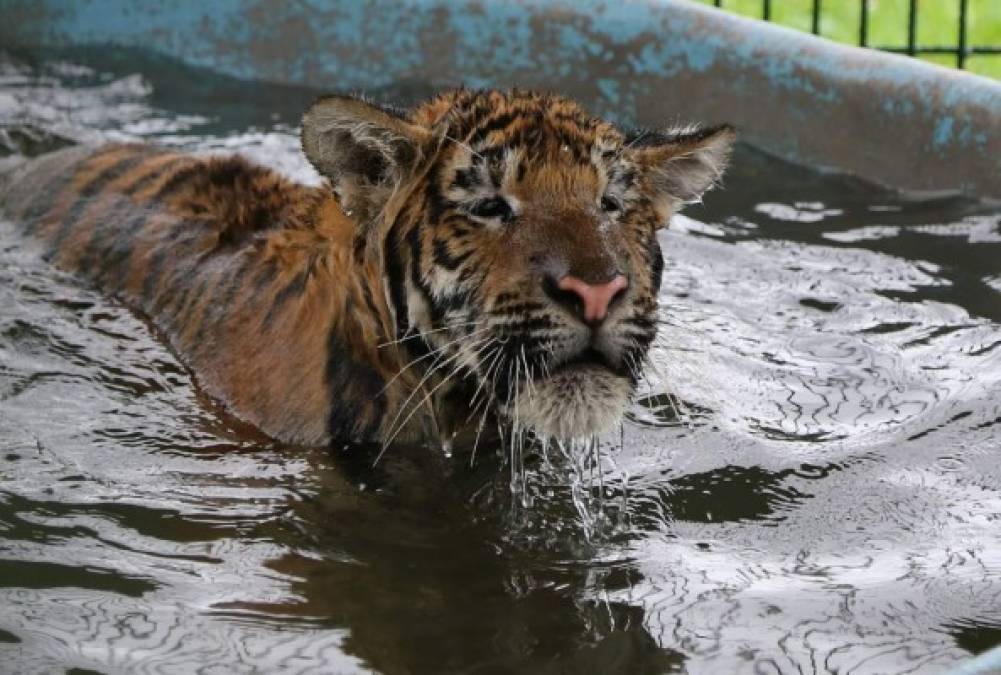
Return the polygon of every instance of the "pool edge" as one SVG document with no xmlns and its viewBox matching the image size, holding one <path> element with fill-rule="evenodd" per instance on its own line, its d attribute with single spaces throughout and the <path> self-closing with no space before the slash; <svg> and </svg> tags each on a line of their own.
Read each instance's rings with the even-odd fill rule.
<svg viewBox="0 0 1001 675">
<path fill-rule="evenodd" d="M 164 6 L 152 0 L 0 0 L 6 20 L 0 27 L 0 46 L 57 46 L 111 44 L 146 48 L 243 79 L 261 79 L 346 91 L 363 91 L 400 82 L 427 82 L 434 85 L 519 86 L 556 90 L 576 97 L 594 111 L 624 123 L 655 127 L 679 121 L 732 122 L 748 141 L 788 160 L 834 168 L 901 189 L 962 192 L 1001 199 L 1001 83 L 896 55 L 842 45 L 793 30 L 737 16 L 684 0 L 648 0 L 615 5 L 594 0 L 525 0 L 516 4 L 493 0 L 375 0 L 364 5 L 350 0 L 314 0 L 310 3 L 255 0 Z"/>
</svg>

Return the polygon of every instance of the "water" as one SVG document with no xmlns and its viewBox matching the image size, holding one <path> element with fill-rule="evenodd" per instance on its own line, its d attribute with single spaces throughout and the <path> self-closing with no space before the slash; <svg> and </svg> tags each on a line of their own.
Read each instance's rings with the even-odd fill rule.
<svg viewBox="0 0 1001 675">
<path fill-rule="evenodd" d="M 904 196 L 851 179 L 802 170 L 743 147 L 726 184 L 661 237 L 669 264 L 662 291 L 663 323 L 653 368 L 619 438 L 606 439 L 596 468 L 604 491 L 586 490 L 543 462 L 529 464 L 527 510 L 510 495 L 508 471 L 486 446 L 472 469 L 460 451 L 449 457 L 425 448 L 395 448 L 373 469 L 371 448 L 304 449 L 278 446 L 218 408 L 142 318 L 45 264 L 4 222 L 0 230 L 0 670 L 19 673 L 66 672 L 567 673 L 940 673 L 1001 639 L 1001 208 L 954 196 Z M 296 117 L 315 92 L 227 80 L 134 53 L 77 52 L 0 58 L 0 127 L 29 123 L 46 132 L 34 140 L 145 137 L 199 151 L 238 150 L 307 182 L 317 178 L 297 154 Z M 382 94 L 410 98 L 425 92 L 410 84 Z"/>
</svg>

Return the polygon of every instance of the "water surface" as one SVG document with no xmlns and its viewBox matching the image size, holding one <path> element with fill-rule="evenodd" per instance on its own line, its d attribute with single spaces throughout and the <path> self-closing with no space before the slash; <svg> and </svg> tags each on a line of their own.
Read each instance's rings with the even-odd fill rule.
<svg viewBox="0 0 1001 675">
<path fill-rule="evenodd" d="M 742 147 L 725 186 L 677 219 L 661 240 L 668 261 L 655 362 L 620 434 L 602 441 L 601 495 L 572 482 L 565 471 L 534 463 L 529 470 L 530 509 L 510 497 L 503 451 L 447 457 L 434 448 L 395 448 L 373 469 L 370 448 L 307 449 L 281 446 L 236 420 L 199 391 L 196 380 L 143 318 L 50 267 L 0 220 L 0 669 L 11 672 L 566 673 L 939 673 L 1001 641 L 1001 210 L 957 195 L 903 195 L 844 177 L 803 170 Z M 82 142 L 142 137 L 200 152 L 239 151 L 306 182 L 318 179 L 297 153 L 296 117 L 316 92 L 227 80 L 130 51 L 0 57 L 0 123 L 6 164 L 60 137 Z M 393 91 L 369 93 L 407 100 L 426 92 L 406 82 Z M 26 123 L 41 131 L 29 139 L 8 132 Z"/>
</svg>

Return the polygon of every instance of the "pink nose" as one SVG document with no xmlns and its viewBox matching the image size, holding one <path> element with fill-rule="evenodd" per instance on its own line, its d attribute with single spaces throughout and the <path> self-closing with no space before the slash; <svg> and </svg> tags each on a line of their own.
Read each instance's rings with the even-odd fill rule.
<svg viewBox="0 0 1001 675">
<path fill-rule="evenodd" d="M 625 276 L 619 274 L 610 281 L 602 284 L 589 284 L 576 277 L 569 275 L 562 277 L 557 283 L 558 288 L 575 294 L 583 301 L 583 319 L 588 323 L 594 323 L 602 321 L 607 315 L 609 307 L 614 298 L 628 287 L 628 282 Z"/>
</svg>

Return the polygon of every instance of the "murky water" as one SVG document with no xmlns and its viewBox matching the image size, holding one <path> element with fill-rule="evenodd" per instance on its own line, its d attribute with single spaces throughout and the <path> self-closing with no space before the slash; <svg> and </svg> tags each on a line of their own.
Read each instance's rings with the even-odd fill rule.
<svg viewBox="0 0 1001 675">
<path fill-rule="evenodd" d="M 606 441 L 601 466 L 602 495 L 572 486 L 559 471 L 537 465 L 529 471 L 530 510 L 514 505 L 503 464 L 488 451 L 476 465 L 423 448 L 396 448 L 373 470 L 370 449 L 311 450 L 278 446 L 218 409 L 142 318 L 48 266 L 4 223 L 0 228 L 0 670 L 19 672 L 612 673 L 939 673 L 1001 641 L 1001 210 L 954 196 L 906 197 L 846 178 L 793 168 L 745 148 L 738 155 L 726 189 L 686 213 L 661 239 L 669 262 L 662 292 L 663 326 L 649 379 L 620 436 Z M 295 118 L 314 92 L 229 81 L 131 53 L 0 58 L 0 127 L 26 123 L 75 140 L 145 136 L 198 151 L 238 150 L 303 180 L 316 180 L 296 151 Z M 394 93 L 407 98 L 423 91 L 410 85 Z"/>
</svg>

